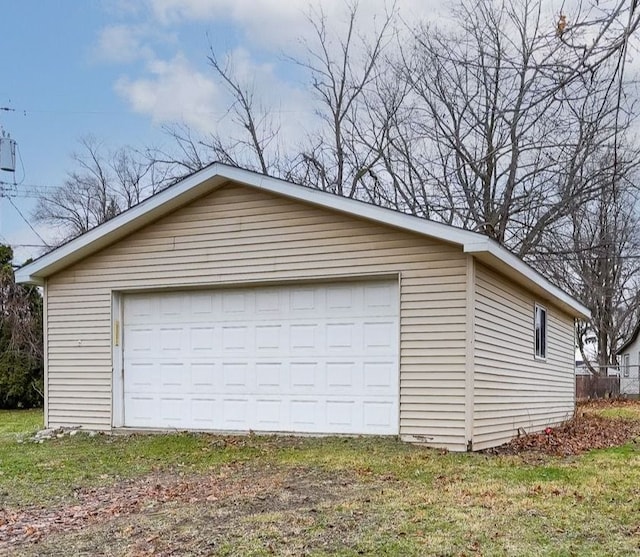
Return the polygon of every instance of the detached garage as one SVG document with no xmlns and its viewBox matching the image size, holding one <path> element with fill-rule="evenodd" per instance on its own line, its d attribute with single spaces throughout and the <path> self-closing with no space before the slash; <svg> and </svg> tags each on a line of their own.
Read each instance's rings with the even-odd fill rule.
<svg viewBox="0 0 640 557">
<path fill-rule="evenodd" d="M 43 285 L 45 310 L 45 416 L 47 427 L 78 425 L 89 429 L 158 429 L 400 435 L 403 439 L 455 450 L 479 449 L 501 444 L 523 430 L 533 432 L 569 419 L 574 409 L 574 319 L 588 317 L 588 310 L 505 249 L 485 236 L 216 163 L 18 270 L 18 281 Z"/>
</svg>

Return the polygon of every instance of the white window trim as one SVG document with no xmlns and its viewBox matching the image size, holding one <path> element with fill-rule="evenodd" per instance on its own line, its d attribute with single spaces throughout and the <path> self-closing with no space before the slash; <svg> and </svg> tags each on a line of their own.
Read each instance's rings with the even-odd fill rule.
<svg viewBox="0 0 640 557">
<path fill-rule="evenodd" d="M 533 351 L 534 359 L 542 361 L 546 361 L 547 357 L 548 347 L 548 311 L 546 307 L 538 303 L 534 303 L 533 322 Z M 540 342 L 544 347 L 544 353 L 538 354 L 536 343 L 537 331 L 537 316 L 538 310 L 542 310 L 544 313 L 544 342 Z"/>
</svg>

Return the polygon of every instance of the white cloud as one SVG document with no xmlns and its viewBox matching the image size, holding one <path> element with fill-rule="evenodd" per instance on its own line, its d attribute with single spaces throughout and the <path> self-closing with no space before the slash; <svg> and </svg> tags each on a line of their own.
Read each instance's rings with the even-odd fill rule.
<svg viewBox="0 0 640 557">
<path fill-rule="evenodd" d="M 174 0 L 148 0 L 149 9 L 157 21 L 166 26 L 175 25 L 187 21 L 210 22 L 228 22 L 238 26 L 247 41 L 276 49 L 291 46 L 295 40 L 309 33 L 307 17 L 310 10 L 319 7 L 335 27 L 337 22 L 346 23 L 347 3 L 343 0 Z M 421 19 L 434 17 L 443 6 L 443 2 L 439 0 L 398 0 L 397 8 L 404 20 L 410 24 Z M 373 21 L 374 17 L 384 16 L 385 10 L 390 9 L 393 2 L 389 0 L 368 0 L 359 4 L 359 12 L 364 20 Z"/>
<path fill-rule="evenodd" d="M 133 79 L 126 77 L 119 78 L 115 85 L 116 92 L 129 103 L 134 111 L 143 114 L 149 115 L 154 123 L 183 122 L 200 131 L 205 131 L 209 129 L 218 109 L 219 91 L 211 76 L 205 74 L 194 68 L 183 55 L 179 54 L 170 60 L 153 60 L 147 64 L 148 76 Z"/>
<path fill-rule="evenodd" d="M 112 25 L 104 28 L 99 35 L 96 46 L 94 48 L 94 56 L 98 59 L 103 61 L 121 63 L 129 63 L 141 58 L 150 58 L 153 54 L 153 50 L 147 45 L 143 44 L 144 34 L 138 26 L 124 25 Z"/>
<path fill-rule="evenodd" d="M 315 101 L 308 87 L 293 81 L 293 75 L 301 75 L 284 65 L 276 52 L 281 51 L 304 60 L 306 55 L 297 39 L 308 37 L 314 43 L 307 15 L 311 6 L 319 6 L 328 19 L 330 35 L 338 37 L 347 21 L 348 7 L 344 0 L 324 0 L 320 2 L 269 0 L 146 0 L 146 9 L 134 14 L 122 11 L 122 17 L 132 24 L 107 27 L 103 32 L 100 41 L 105 59 L 133 62 L 136 53 L 147 61 L 141 74 L 132 67 L 128 76 L 122 76 L 115 82 L 115 90 L 135 112 L 149 116 L 155 124 L 184 122 L 196 131 L 206 133 L 215 130 L 219 135 L 238 136 L 238 130 L 226 114 L 232 100 L 211 69 L 202 67 L 206 52 L 170 54 L 160 58 L 159 41 L 167 42 L 163 37 L 186 32 L 193 23 L 201 30 L 209 25 L 227 26 L 234 32 L 222 36 L 239 35 L 242 46 L 227 54 L 219 45 L 213 45 L 221 59 L 228 54 L 233 61 L 234 76 L 244 84 L 253 86 L 256 101 L 272 114 L 282 142 L 286 144 L 300 140 L 301 130 L 309 131 L 318 123 L 314 111 Z M 391 2 L 383 0 L 367 0 L 359 5 L 359 34 L 373 31 Z M 408 22 L 414 22 L 443 5 L 437 0 L 398 0 L 400 15 Z M 142 18 L 143 11 L 148 19 L 136 26 L 132 20 Z M 329 48 L 339 49 L 335 39 Z M 274 63 L 258 63 L 269 57 Z"/>
<path fill-rule="evenodd" d="M 264 22 L 278 22 L 284 24 L 299 17 L 306 5 L 304 2 L 273 0 L 149 0 L 150 9 L 158 21 L 164 24 L 176 23 L 187 20 L 212 21 L 223 19 L 234 20 L 238 22 L 249 22 L 256 19 L 256 15 Z"/>
</svg>

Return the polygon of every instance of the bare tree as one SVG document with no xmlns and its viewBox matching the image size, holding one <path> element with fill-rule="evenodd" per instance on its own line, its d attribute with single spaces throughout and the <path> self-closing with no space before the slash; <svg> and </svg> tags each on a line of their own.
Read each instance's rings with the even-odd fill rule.
<svg viewBox="0 0 640 557">
<path fill-rule="evenodd" d="M 591 76 L 567 79 L 564 61 L 568 47 L 557 36 L 555 29 L 543 26 L 540 1 L 535 0 L 507 1 L 497 5 L 490 0 L 462 2 L 455 12 L 458 27 L 450 32 L 422 26 L 416 31 L 413 49 L 403 51 L 401 76 L 411 87 L 409 114 L 384 153 L 385 158 L 402 162 L 403 167 L 394 169 L 401 178 L 396 184 L 402 191 L 403 202 L 415 211 L 410 200 L 419 199 L 444 221 L 480 231 L 523 256 L 529 254 L 557 224 L 597 191 L 598 180 L 589 180 L 581 170 L 589 158 L 598 156 L 601 148 L 611 142 L 621 125 L 614 96 L 610 95 L 612 68 L 603 62 Z"/>
<path fill-rule="evenodd" d="M 163 180 L 169 182 L 199 170 L 216 160 L 216 155 L 208 150 L 206 145 L 194 132 L 190 127 L 183 123 L 162 126 L 164 133 L 171 139 L 172 149 L 150 146 L 146 148 L 145 155 L 147 159 L 153 161 L 152 169 L 160 169 L 164 170 Z"/>
<path fill-rule="evenodd" d="M 589 10 L 569 29 L 566 17 L 560 17 L 559 28 L 543 17 L 541 1 L 535 0 L 494 1 L 462 2 L 454 11 L 456 26 L 445 31 L 422 25 L 417 28 L 413 48 L 402 48 L 397 80 L 407 82 L 409 90 L 398 104 L 388 90 L 382 92 L 376 110 L 386 116 L 381 118 L 386 140 L 378 145 L 393 185 L 388 200 L 403 210 L 480 231 L 530 261 L 588 306 L 594 315 L 587 325 L 598 337 L 600 370 L 615 363 L 615 349 L 634 319 L 640 318 L 639 239 L 634 185 L 639 157 L 625 138 L 634 118 L 634 108 L 624 76 L 626 50 L 630 34 L 637 26 L 636 4 L 603 6 L 597 19 Z M 587 34 L 596 46 L 582 47 Z"/>
<path fill-rule="evenodd" d="M 602 226 L 626 238 L 622 204 L 619 218 L 604 213 L 607 206 L 631 199 L 621 185 L 635 176 L 624 135 L 632 123 L 634 108 L 627 91 L 625 65 L 632 36 L 640 24 L 637 0 L 601 0 L 572 4 L 570 13 L 544 14 L 542 0 L 462 0 L 452 11 L 453 18 L 444 26 L 404 23 L 413 40 L 397 29 L 398 13 L 394 6 L 368 30 L 356 3 L 346 4 L 345 24 L 341 29 L 320 9 L 310 11 L 311 38 L 302 41 L 305 55 L 287 58 L 306 74 L 314 95 L 317 126 L 301 131 L 299 141 L 285 152 L 277 118 L 251 76 L 244 75 L 232 58 L 222 58 L 210 47 L 208 61 L 230 102 L 219 128 L 201 136 L 182 123 L 166 127 L 173 149 L 148 148 L 143 157 L 130 152 L 103 156 L 100 147 L 89 143 L 65 185 L 38 205 L 38 219 L 61 224 L 72 234 L 83 232 L 176 179 L 216 161 L 247 168 L 481 232 L 530 261 L 536 261 L 542 271 L 560 281 L 594 311 L 593 327 L 604 334 L 600 344 L 608 347 L 601 360 L 608 362 L 626 319 L 633 311 L 638 285 L 615 267 L 602 266 L 594 276 L 595 254 L 614 247 Z M 558 271 L 554 253 L 571 239 L 575 265 Z M 592 285 L 606 277 L 614 281 L 603 289 L 621 288 L 625 298 L 607 297 Z M 624 254 L 636 248 L 631 234 L 623 250 Z"/>
<path fill-rule="evenodd" d="M 106 221 L 136 204 L 156 191 L 160 182 L 153 182 L 153 162 L 147 160 L 130 149 L 122 148 L 108 154 L 104 145 L 93 137 L 88 137 L 81 140 L 81 151 L 72 155 L 77 168 L 69 173 L 64 184 L 39 198 L 34 215 L 37 221 L 58 226 L 61 232 L 61 241 L 77 236 Z"/>
<path fill-rule="evenodd" d="M 396 15 L 395 6 L 377 23 L 370 38 L 360 31 L 358 4 L 353 2 L 347 6 L 347 26 L 343 35 L 330 32 L 331 27 L 322 9 L 311 11 L 308 20 L 313 32 L 313 41 L 303 41 L 306 52 L 306 59 L 290 59 L 309 73 L 312 88 L 319 102 L 316 114 L 322 123 L 320 131 L 309 137 L 309 147 L 305 149 L 294 159 L 296 163 L 292 172 L 301 182 L 348 197 L 361 196 L 375 198 L 376 181 L 373 169 L 379 159 L 379 154 L 374 147 L 377 142 L 371 139 L 370 133 L 376 131 L 365 124 L 370 88 L 375 88 L 375 84 L 384 68 L 384 53 L 395 35 L 394 26 Z"/>
<path fill-rule="evenodd" d="M 596 334 L 598 349 L 597 368 L 590 367 L 587 357 L 585 361 L 593 373 L 606 373 L 608 367 L 616 364 L 616 349 L 634 327 L 640 317 L 640 216 L 637 209 L 640 200 L 636 183 L 639 152 L 628 148 L 613 155 L 613 149 L 607 154 L 607 158 L 618 157 L 617 167 L 603 160 L 599 170 L 603 177 L 599 194 L 576 209 L 567 225 L 556 234 L 546 253 L 540 255 L 545 268 L 558 283 L 574 296 L 584 301 L 592 310 L 592 318 L 579 329 L 577 337 L 579 347 L 584 354 L 584 332 L 587 328 Z M 609 170 L 602 173 L 602 167 Z"/>
<path fill-rule="evenodd" d="M 621 69 L 626 63 L 628 50 L 631 39 L 640 26 L 640 10 L 637 0 L 589 0 L 577 2 L 567 7 L 571 10 L 568 15 L 561 8 L 556 26 L 556 35 L 568 48 L 563 63 L 565 70 L 561 84 L 565 84 L 575 78 L 596 71 L 601 65 L 613 61 L 615 65 Z"/>
<path fill-rule="evenodd" d="M 273 156 L 277 158 L 277 138 L 279 129 L 270 110 L 261 103 L 256 103 L 256 87 L 253 81 L 246 83 L 239 78 L 234 70 L 232 57 L 228 57 L 222 62 L 216 54 L 211 45 L 208 60 L 210 65 L 224 85 L 231 96 L 232 102 L 229 111 L 235 124 L 243 130 L 244 135 L 230 142 L 221 139 L 219 135 L 212 135 L 210 144 L 206 145 L 214 152 L 221 155 L 221 159 L 237 166 L 242 164 L 233 153 L 247 153 L 255 159 L 257 168 L 260 172 L 267 174 L 275 167 L 270 155 L 270 150 L 274 150 Z"/>
<path fill-rule="evenodd" d="M 256 85 L 253 79 L 242 75 L 237 69 L 232 55 L 228 55 L 222 61 L 210 44 L 208 62 L 219 82 L 228 93 L 229 105 L 220 123 L 227 132 L 212 131 L 206 134 L 197 134 L 184 123 L 165 126 L 164 131 L 172 140 L 173 150 L 153 148 L 147 150 L 147 156 L 158 164 L 176 178 L 201 169 L 214 161 L 254 170 L 266 174 L 278 174 L 282 162 L 279 146 L 279 126 L 273 111 L 262 99 L 256 100 Z"/>
<path fill-rule="evenodd" d="M 308 19 L 314 37 L 309 41 L 302 41 L 307 56 L 302 59 L 287 57 L 288 61 L 303 69 L 307 73 L 318 103 L 315 113 L 320 124 L 319 131 L 301 130 L 295 149 L 285 152 L 279 139 L 280 125 L 273 109 L 256 94 L 256 83 L 239 71 L 232 57 L 221 59 L 211 46 L 207 60 L 229 97 L 229 106 L 221 123 L 229 132 L 225 135 L 216 130 L 208 134 L 197 134 L 183 123 L 165 127 L 175 149 L 150 149 L 147 155 L 161 165 L 173 165 L 174 176 L 195 171 L 214 161 L 251 169 L 267 174 L 275 175 L 351 197 L 358 196 L 371 200 L 383 201 L 381 182 L 376 180 L 373 168 L 380 157 L 376 147 L 379 138 L 371 138 L 372 128 L 361 124 L 360 119 L 371 113 L 367 106 L 366 96 L 374 89 L 384 63 L 383 54 L 394 35 L 395 8 L 391 9 L 376 26 L 370 38 L 361 29 L 357 2 L 347 6 L 347 24 L 344 34 L 332 33 L 327 17 L 321 9 L 310 11 Z"/>
</svg>

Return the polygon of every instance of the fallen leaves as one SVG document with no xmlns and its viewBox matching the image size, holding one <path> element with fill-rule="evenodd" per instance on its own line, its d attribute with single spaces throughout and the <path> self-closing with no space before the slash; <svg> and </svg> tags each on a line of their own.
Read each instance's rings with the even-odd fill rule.
<svg viewBox="0 0 640 557">
<path fill-rule="evenodd" d="M 317 473 L 303 472 L 294 468 L 283 469 L 267 466 L 257 468 L 237 462 L 208 475 L 192 475 L 186 476 L 173 474 L 155 475 L 122 481 L 114 485 L 95 488 L 79 488 L 74 492 L 74 502 L 52 507 L 34 506 L 18 509 L 0 508 L 0 554 L 9 549 L 42 540 L 51 533 L 79 531 L 90 525 L 140 513 L 150 515 L 169 505 L 182 504 L 215 507 L 231 506 L 235 511 L 248 504 L 256 511 L 269 511 L 273 506 L 278 508 L 310 502 L 312 496 L 323 499 L 337 487 L 331 478 L 320 478 Z M 150 539 L 141 547 L 135 549 L 134 554 L 145 555 L 154 553 L 154 539 Z"/>
<path fill-rule="evenodd" d="M 18 510 L 0 509 L 0 550 L 26 542 L 35 542 L 50 532 L 78 530 L 89 524 L 116 517 L 135 513 L 158 504 L 172 501 L 189 502 L 212 502 L 229 495 L 230 492 L 247 491 L 247 486 L 241 486 L 227 480 L 223 477 L 212 476 L 205 478 L 196 477 L 186 480 L 169 477 L 159 479 L 154 477 L 128 481 L 115 486 L 86 489 L 81 489 L 75 492 L 76 502 L 72 505 L 50 508 L 38 507 L 30 507 Z"/>
<path fill-rule="evenodd" d="M 618 419 L 606 418 L 591 412 L 584 412 L 585 406 L 581 406 L 575 418 L 560 426 L 554 427 L 547 427 L 543 432 L 523 435 L 502 446 L 483 451 L 490 454 L 517 454 L 525 452 L 540 453 L 555 456 L 566 456 L 577 455 L 593 449 L 603 449 L 622 445 L 636 438 L 640 433 L 640 425 L 637 421 Z M 589 408 L 600 408 L 602 404 L 590 403 Z"/>
</svg>

